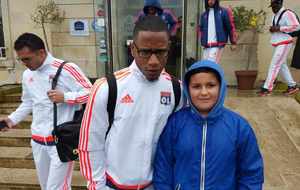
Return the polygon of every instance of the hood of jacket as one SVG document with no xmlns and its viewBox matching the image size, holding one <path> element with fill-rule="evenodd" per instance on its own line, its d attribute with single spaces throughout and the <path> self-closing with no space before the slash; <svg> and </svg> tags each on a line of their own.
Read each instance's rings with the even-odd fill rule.
<svg viewBox="0 0 300 190">
<path fill-rule="evenodd" d="M 219 0 L 215 0 L 215 3 L 213 8 L 219 8 L 220 4 L 219 6 Z M 205 9 L 208 10 L 209 8 L 208 4 L 208 0 L 203 1 L 205 2 Z"/>
<path fill-rule="evenodd" d="M 145 15 L 149 14 L 148 13 L 148 8 L 151 7 L 155 7 L 158 11 L 159 16 L 161 13 L 162 15 L 163 10 L 161 6 L 160 0 L 144 0 L 144 6 L 143 10 Z"/>
<path fill-rule="evenodd" d="M 224 103 L 226 95 L 226 82 L 224 76 L 224 72 L 220 65 L 212 61 L 206 60 L 202 60 L 197 62 L 190 66 L 184 77 L 184 81 L 183 85 L 184 89 L 184 92 L 190 103 L 191 109 L 192 107 L 192 112 L 197 113 L 197 115 L 202 120 L 204 119 L 196 108 L 192 103 L 190 94 L 188 88 L 189 85 L 187 79 L 188 76 L 191 75 L 192 71 L 201 68 L 209 68 L 217 72 L 220 78 L 221 84 L 220 82 L 220 87 L 219 96 L 217 102 L 214 106 L 212 110 L 211 110 L 206 118 L 211 119 L 215 118 L 220 115 L 224 107 Z"/>
</svg>

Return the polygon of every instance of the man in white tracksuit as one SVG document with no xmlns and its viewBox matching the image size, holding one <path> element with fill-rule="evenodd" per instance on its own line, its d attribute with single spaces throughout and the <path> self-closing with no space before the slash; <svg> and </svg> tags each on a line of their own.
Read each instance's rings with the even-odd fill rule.
<svg viewBox="0 0 300 190">
<path fill-rule="evenodd" d="M 92 85 L 84 75 L 80 68 L 73 63 L 66 63 L 59 77 L 56 90 L 51 90 L 51 86 L 52 80 L 55 75 L 58 68 L 63 61 L 55 58 L 51 54 L 46 51 L 43 41 L 39 37 L 34 34 L 28 33 L 23 33 L 15 42 L 14 47 L 19 59 L 28 69 L 24 71 L 22 82 L 22 102 L 15 112 L 11 113 L 5 120 L 9 128 L 13 128 L 28 115 L 32 112 L 32 120 L 31 129 L 32 137 L 31 144 L 36 168 L 40 185 L 42 190 L 71 190 L 71 181 L 73 166 L 73 162 L 62 163 L 59 159 L 52 135 L 53 125 L 53 102 L 56 102 L 58 107 L 58 124 L 72 120 L 75 111 L 79 109 L 81 104 L 87 102 L 89 91 Z"/>
<path fill-rule="evenodd" d="M 296 86 L 296 82 L 294 81 L 287 64 L 287 57 L 293 43 L 293 37 L 288 33 L 294 32 L 298 30 L 300 26 L 299 21 L 296 16 L 292 11 L 288 9 L 286 10 L 283 6 L 283 0 L 271 0 L 271 6 L 274 13 L 272 26 L 270 27 L 270 31 L 272 35 L 271 38 L 271 42 L 274 47 L 274 51 L 272 60 L 269 69 L 267 77 L 263 86 L 259 94 L 261 96 L 266 96 L 272 93 L 274 82 L 276 79 L 279 72 L 288 85 L 288 89 L 283 94 L 290 95 L 297 93 L 300 89 Z"/>
<path fill-rule="evenodd" d="M 81 172 L 87 180 L 89 190 L 104 190 L 108 189 L 125 190 L 134 190 L 153 189 L 151 184 L 153 169 L 152 165 L 158 139 L 166 123 L 168 117 L 172 112 L 175 104 L 172 86 L 171 77 L 163 70 L 167 61 L 169 45 L 169 39 L 168 30 L 163 20 L 156 16 L 147 16 L 136 23 L 134 31 L 134 39 L 131 48 L 132 53 L 135 60 L 129 67 L 115 73 L 117 84 L 117 95 L 116 106 L 113 124 L 105 141 L 105 135 L 109 124 L 108 119 L 107 107 L 108 95 L 108 85 L 105 78 L 98 80 L 93 87 L 84 116 L 80 134 L 79 153 Z"/>
</svg>

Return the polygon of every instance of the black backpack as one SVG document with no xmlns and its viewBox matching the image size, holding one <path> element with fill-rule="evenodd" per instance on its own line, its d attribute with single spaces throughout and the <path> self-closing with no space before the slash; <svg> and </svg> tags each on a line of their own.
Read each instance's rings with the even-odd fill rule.
<svg viewBox="0 0 300 190">
<path fill-rule="evenodd" d="M 279 26 L 279 22 L 281 19 L 284 13 L 288 10 L 292 12 L 296 17 L 299 23 L 300 23 L 300 21 L 298 15 L 293 11 L 289 9 L 286 9 L 282 11 L 278 18 L 277 22 L 275 24 L 275 16 L 273 19 L 273 26 Z M 293 37 L 300 36 L 300 30 L 296 31 L 288 33 L 286 33 Z"/>
<path fill-rule="evenodd" d="M 115 76 L 112 74 L 107 74 L 106 77 L 109 89 L 109 93 L 108 97 L 107 108 L 109 124 L 108 129 L 107 129 L 105 138 L 106 138 L 111 128 L 114 118 L 114 113 L 116 104 L 117 94 L 117 85 Z M 173 88 L 173 92 L 175 97 L 175 105 L 173 109 L 173 113 L 174 112 L 179 104 L 181 97 L 181 89 L 180 84 L 178 80 L 172 76 L 171 79 Z"/>
</svg>

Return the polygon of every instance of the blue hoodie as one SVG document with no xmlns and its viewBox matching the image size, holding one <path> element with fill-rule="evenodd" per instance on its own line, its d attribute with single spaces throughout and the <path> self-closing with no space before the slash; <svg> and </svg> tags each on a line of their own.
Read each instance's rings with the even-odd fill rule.
<svg viewBox="0 0 300 190">
<path fill-rule="evenodd" d="M 158 13 L 158 15 L 161 15 L 163 11 L 163 9 L 162 8 L 159 0 L 144 0 L 144 6 L 143 10 L 146 16 L 148 13 L 148 8 L 151 7 L 155 7 L 157 9 Z"/>
<path fill-rule="evenodd" d="M 184 86 L 184 91 L 190 101 L 191 99 L 188 91 L 187 76 L 194 70 L 200 68 L 210 68 L 214 70 L 219 74 L 221 81 L 219 97 L 216 104 L 206 117 L 202 117 L 194 106 L 186 107 L 171 115 L 161 136 L 158 143 L 157 150 L 154 162 L 154 173 L 153 180 L 154 188 L 158 190 L 243 190 L 262 190 L 262 185 L 264 180 L 263 171 L 263 162 L 254 132 L 247 121 L 239 115 L 224 107 L 224 101 L 226 93 L 226 84 L 223 72 L 219 64 L 209 61 L 199 61 L 191 66 L 185 75 Z"/>
<path fill-rule="evenodd" d="M 168 30 L 172 36 L 176 34 L 176 30 L 177 30 L 176 26 L 177 20 L 176 16 L 169 10 L 168 9 L 164 9 L 161 7 L 160 0 L 144 0 L 144 6 L 143 11 L 139 12 L 139 13 L 135 22 L 141 19 L 147 15 L 148 15 L 148 8 L 151 7 L 155 7 L 157 10 L 157 16 L 161 17 L 162 21 L 163 19 L 167 25 L 168 29 Z"/>
</svg>

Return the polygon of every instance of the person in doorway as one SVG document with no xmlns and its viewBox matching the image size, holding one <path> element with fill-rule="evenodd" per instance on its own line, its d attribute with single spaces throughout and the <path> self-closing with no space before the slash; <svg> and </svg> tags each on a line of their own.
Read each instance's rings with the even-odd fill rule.
<svg viewBox="0 0 300 190">
<path fill-rule="evenodd" d="M 107 108 L 108 96 L 108 85 L 105 79 L 98 80 L 93 87 L 86 109 L 80 134 L 79 153 L 81 172 L 88 182 L 88 189 L 91 190 L 113 189 L 118 190 L 146 190 L 153 189 L 152 184 L 152 176 L 153 170 L 152 165 L 157 142 L 160 134 L 164 127 L 168 117 L 173 111 L 175 107 L 175 93 L 173 92 L 171 78 L 164 70 L 167 60 L 169 45 L 169 36 L 167 26 L 163 20 L 156 16 L 146 16 L 136 23 L 133 33 L 133 42 L 131 45 L 132 54 L 135 59 L 129 67 L 115 73 L 117 85 L 117 98 L 113 121 L 107 137 L 106 134 L 109 125 Z"/>
<path fill-rule="evenodd" d="M 14 48 L 19 60 L 28 69 L 24 71 L 22 81 L 22 102 L 18 108 L 6 118 L 0 120 L 5 121 L 8 127 L 2 130 L 7 130 L 13 128 L 28 115 L 32 112 L 32 119 L 31 130 L 32 136 L 31 145 L 39 182 L 42 190 L 46 190 L 71 189 L 71 181 L 73 166 L 73 162 L 64 163 L 60 161 L 52 134 L 53 128 L 53 102 L 58 103 L 58 123 L 61 123 L 72 120 L 76 110 L 80 109 L 80 104 L 87 102 L 89 91 L 92 86 L 88 79 L 84 75 L 78 66 L 73 63 L 67 63 L 65 64 L 58 80 L 57 90 L 51 90 L 52 79 L 55 75 L 58 68 L 63 61 L 54 57 L 45 49 L 45 45 L 41 38 L 34 34 L 30 33 L 24 33 L 18 37 L 14 44 Z"/>
<path fill-rule="evenodd" d="M 140 11 L 137 17 L 136 22 L 144 17 L 148 15 L 157 16 L 158 16 L 163 20 L 164 20 L 167 25 L 168 29 L 169 32 L 171 36 L 175 36 L 177 27 L 176 26 L 177 22 L 177 18 L 176 17 L 171 11 L 167 9 L 163 9 L 161 6 L 160 0 L 144 0 L 144 6 L 142 11 Z"/>
<path fill-rule="evenodd" d="M 276 79 L 279 72 L 284 79 L 287 83 L 288 87 L 284 94 L 287 95 L 291 95 L 297 93 L 299 90 L 289 70 L 287 63 L 287 57 L 293 43 L 293 37 L 289 33 L 297 31 L 299 29 L 300 25 L 295 14 L 290 10 L 284 8 L 283 4 L 283 0 L 271 0 L 270 6 L 274 14 L 272 21 L 272 25 L 269 30 L 271 34 L 271 43 L 274 48 L 274 52 L 268 72 L 267 77 L 261 90 L 258 92 L 259 96 L 266 96 L 271 94 L 274 86 L 274 82 Z"/>
<path fill-rule="evenodd" d="M 231 9 L 222 8 L 219 4 L 219 0 L 205 0 L 205 12 L 201 14 L 199 29 L 199 36 L 201 40 L 201 44 L 204 48 L 203 55 L 203 59 L 206 59 L 214 61 L 217 63 L 220 63 L 221 56 L 224 48 L 229 38 L 232 45 L 230 46 L 231 50 L 236 50 L 237 36 L 233 16 Z"/>
<path fill-rule="evenodd" d="M 240 190 L 244 189 L 251 190 L 262 190 L 264 178 L 263 169 L 263 161 L 254 132 L 248 122 L 238 114 L 228 109 L 223 106 L 226 94 L 226 83 L 224 77 L 224 73 L 220 65 L 208 60 L 203 60 L 193 64 L 184 76 L 184 92 L 190 103 L 190 106 L 181 109 L 170 116 L 164 130 L 159 139 L 154 162 L 154 172 L 153 179 L 154 189 L 161 190 L 201 190 L 205 189 Z"/>
</svg>

